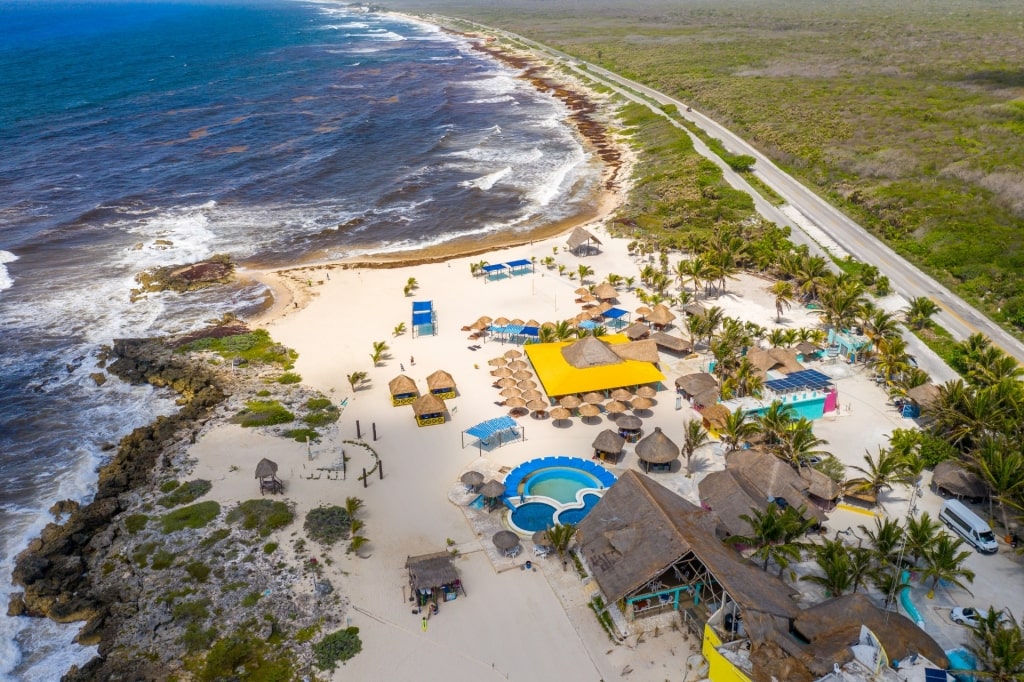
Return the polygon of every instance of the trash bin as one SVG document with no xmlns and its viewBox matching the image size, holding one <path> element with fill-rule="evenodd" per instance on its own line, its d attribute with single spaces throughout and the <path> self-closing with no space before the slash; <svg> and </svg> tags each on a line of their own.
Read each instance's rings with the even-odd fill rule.
<svg viewBox="0 0 1024 682">
<path fill-rule="evenodd" d="M 529 559 L 525 562 L 525 566 L 527 570 L 531 570 L 532 568 L 532 563 Z"/>
</svg>

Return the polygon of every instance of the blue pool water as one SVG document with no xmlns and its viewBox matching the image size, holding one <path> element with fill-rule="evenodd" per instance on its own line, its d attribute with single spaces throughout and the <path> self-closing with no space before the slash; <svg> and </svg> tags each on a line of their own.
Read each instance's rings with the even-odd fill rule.
<svg viewBox="0 0 1024 682">
<path fill-rule="evenodd" d="M 513 509 L 508 518 L 513 529 L 525 533 L 531 533 L 548 528 L 556 524 L 578 524 L 600 500 L 604 491 L 616 482 L 616 477 L 598 464 L 587 460 L 567 457 L 546 457 L 525 462 L 514 469 L 505 479 L 507 504 Z"/>
<path fill-rule="evenodd" d="M 538 470 L 530 475 L 524 480 L 522 494 L 529 496 L 541 496 L 548 497 L 563 503 L 567 504 L 576 502 L 576 496 L 578 491 L 585 488 L 601 488 L 602 484 L 596 477 L 584 471 L 568 467 L 553 467 Z"/>
<path fill-rule="evenodd" d="M 945 652 L 950 664 L 949 670 L 959 682 L 974 682 L 974 677 L 967 673 L 957 673 L 958 670 L 963 671 L 975 670 L 977 664 L 975 656 L 965 649 L 954 649 Z"/>
</svg>

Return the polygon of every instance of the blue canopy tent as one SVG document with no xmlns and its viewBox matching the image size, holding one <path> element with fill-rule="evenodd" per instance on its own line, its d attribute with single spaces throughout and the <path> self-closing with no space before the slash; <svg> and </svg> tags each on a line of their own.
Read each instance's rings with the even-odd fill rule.
<svg viewBox="0 0 1024 682">
<path fill-rule="evenodd" d="M 484 265 L 482 269 L 484 272 L 484 282 L 500 279 L 509 276 L 507 273 L 508 268 L 506 264 L 502 263 Z"/>
<path fill-rule="evenodd" d="M 498 447 L 506 443 L 525 438 L 525 431 L 515 420 L 508 416 L 502 416 L 479 423 L 462 432 L 462 447 L 465 448 L 465 439 L 466 433 L 478 439 L 478 447 L 481 453 L 485 442 L 490 440 L 496 436 Z M 511 437 L 502 439 L 507 432 Z"/>
<path fill-rule="evenodd" d="M 526 259 L 521 259 L 505 263 L 511 271 L 511 275 L 517 275 L 535 271 L 534 263 L 530 260 Z"/>
<path fill-rule="evenodd" d="M 522 343 L 531 338 L 535 339 L 539 337 L 539 327 L 516 325 L 508 324 L 510 325 L 498 326 L 491 325 L 488 330 L 498 336 L 503 343 L 506 341 L 517 343 Z"/>
<path fill-rule="evenodd" d="M 603 315 L 604 319 L 608 322 L 609 326 L 617 329 L 626 326 L 629 322 L 630 315 L 629 311 L 615 307 L 604 312 Z M 621 319 L 625 316 L 625 320 Z"/>
<path fill-rule="evenodd" d="M 414 301 L 412 304 L 412 333 L 413 337 L 427 333 L 433 335 L 437 335 L 436 322 L 436 313 L 433 309 L 432 305 L 432 301 Z"/>
</svg>

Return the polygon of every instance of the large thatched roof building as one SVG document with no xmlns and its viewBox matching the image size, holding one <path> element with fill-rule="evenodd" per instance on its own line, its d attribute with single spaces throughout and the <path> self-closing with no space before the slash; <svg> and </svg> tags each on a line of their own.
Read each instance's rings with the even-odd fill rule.
<svg viewBox="0 0 1024 682">
<path fill-rule="evenodd" d="M 797 355 L 796 350 L 776 347 L 765 350 L 757 348 L 750 349 L 745 356 L 754 367 L 762 378 L 767 378 L 767 372 L 772 370 L 788 374 L 804 370 L 803 366 L 796 360 Z"/>
<path fill-rule="evenodd" d="M 954 460 L 946 460 L 936 465 L 933 472 L 932 485 L 934 489 L 943 491 L 959 498 L 965 497 L 974 500 L 980 500 L 988 496 L 988 489 L 984 481 L 975 473 L 965 468 L 963 464 Z"/>
</svg>

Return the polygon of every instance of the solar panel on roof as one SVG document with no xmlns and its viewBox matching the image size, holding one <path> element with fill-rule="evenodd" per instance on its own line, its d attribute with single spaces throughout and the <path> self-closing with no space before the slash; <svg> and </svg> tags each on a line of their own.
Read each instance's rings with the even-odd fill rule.
<svg viewBox="0 0 1024 682">
<path fill-rule="evenodd" d="M 764 386 L 777 393 L 799 390 L 822 390 L 833 384 L 832 378 L 814 369 L 792 373 L 781 379 L 766 381 Z"/>
<path fill-rule="evenodd" d="M 932 668 L 925 668 L 925 682 L 947 682 L 948 677 L 945 671 Z"/>
</svg>

